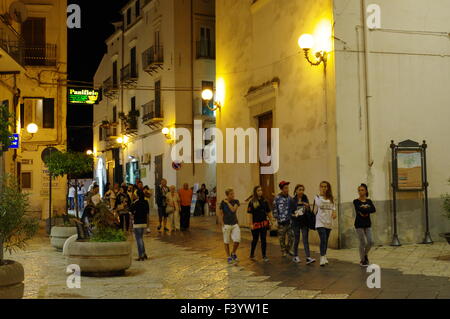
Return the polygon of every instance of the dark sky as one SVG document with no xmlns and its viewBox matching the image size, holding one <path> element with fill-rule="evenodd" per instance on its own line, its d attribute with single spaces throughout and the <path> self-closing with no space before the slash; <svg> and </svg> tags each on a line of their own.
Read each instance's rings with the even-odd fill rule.
<svg viewBox="0 0 450 319">
<path fill-rule="evenodd" d="M 129 0 L 68 0 L 69 4 L 78 4 L 81 8 L 81 29 L 68 29 L 68 65 L 69 81 L 74 81 L 93 82 L 93 77 L 106 49 L 105 44 L 105 40 L 114 30 L 112 22 L 120 20 L 119 11 Z M 69 150 L 83 152 L 92 148 L 93 141 L 91 125 L 93 121 L 93 106 L 68 105 L 68 115 L 67 119 L 68 133 L 68 146 Z"/>
</svg>

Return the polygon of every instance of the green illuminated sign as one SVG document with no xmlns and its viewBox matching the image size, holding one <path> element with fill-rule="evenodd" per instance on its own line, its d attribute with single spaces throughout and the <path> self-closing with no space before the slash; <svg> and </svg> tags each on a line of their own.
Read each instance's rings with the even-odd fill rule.
<svg viewBox="0 0 450 319">
<path fill-rule="evenodd" d="M 69 88 L 68 103 L 71 104 L 98 104 L 100 101 L 100 92 L 99 90 L 89 89 L 79 89 Z"/>
</svg>

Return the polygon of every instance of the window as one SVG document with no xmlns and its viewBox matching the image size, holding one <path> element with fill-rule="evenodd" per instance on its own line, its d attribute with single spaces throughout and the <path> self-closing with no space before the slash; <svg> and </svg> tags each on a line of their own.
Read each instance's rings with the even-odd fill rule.
<svg viewBox="0 0 450 319">
<path fill-rule="evenodd" d="M 132 97 L 131 100 L 131 111 L 134 111 L 132 112 L 136 111 L 136 97 Z"/>
<path fill-rule="evenodd" d="M 131 8 L 128 8 L 127 13 L 127 21 L 126 25 L 129 26 L 131 23 L 132 19 L 132 15 Z"/>
<path fill-rule="evenodd" d="M 214 112 L 209 109 L 208 106 L 211 108 L 214 108 L 214 102 L 213 100 L 209 101 L 206 101 L 202 100 L 202 115 L 205 115 L 210 117 L 214 117 Z M 202 91 L 206 89 L 209 89 L 214 92 L 214 83 L 211 81 L 202 81 Z"/>
<path fill-rule="evenodd" d="M 211 59 L 215 58 L 215 45 L 213 41 L 212 40 L 212 29 L 208 27 L 201 27 L 200 30 L 200 40 L 198 41 L 197 48 L 197 58 L 207 58 Z"/>
<path fill-rule="evenodd" d="M 115 61 L 113 62 L 112 71 L 112 75 L 113 87 L 116 88 L 118 83 L 118 68 L 117 61 Z"/>
<path fill-rule="evenodd" d="M 103 141 L 103 128 L 101 125 L 99 128 L 99 141 Z"/>
<path fill-rule="evenodd" d="M 54 98 L 24 98 L 24 102 L 21 106 L 21 127 L 25 129 L 28 124 L 33 123 L 37 124 L 39 128 L 45 128 L 50 129 L 55 128 L 55 121 Z"/>
<path fill-rule="evenodd" d="M 26 65 L 46 65 L 46 19 L 42 18 L 30 17 L 23 24 L 22 22 L 21 31 L 25 45 L 25 53 L 24 51 Z"/>
<path fill-rule="evenodd" d="M 137 0 L 135 4 L 135 14 L 136 18 L 140 16 L 141 15 L 141 11 L 140 2 L 141 1 Z"/>
<path fill-rule="evenodd" d="M 136 47 L 132 47 L 130 51 L 130 68 L 131 68 L 130 72 L 131 77 L 137 77 L 137 60 Z"/>
<path fill-rule="evenodd" d="M 32 172 L 22 172 L 21 175 L 21 183 L 22 189 L 32 189 Z"/>
<path fill-rule="evenodd" d="M 160 117 L 161 113 L 161 81 L 156 81 L 155 84 L 155 115 L 156 117 Z"/>
<path fill-rule="evenodd" d="M 117 122 L 117 107 L 115 106 L 113 107 L 112 122 L 115 123 Z"/>
</svg>

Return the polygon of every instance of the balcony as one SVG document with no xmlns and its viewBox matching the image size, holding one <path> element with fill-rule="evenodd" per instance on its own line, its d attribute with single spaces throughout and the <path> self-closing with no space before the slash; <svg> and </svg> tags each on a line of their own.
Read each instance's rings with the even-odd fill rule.
<svg viewBox="0 0 450 319">
<path fill-rule="evenodd" d="M 103 95 L 109 98 L 113 98 L 118 96 L 119 87 L 117 81 L 118 80 L 114 81 L 113 77 L 109 77 L 108 79 L 103 82 Z"/>
<path fill-rule="evenodd" d="M 27 66 L 56 66 L 57 60 L 57 46 L 54 44 L 44 44 L 40 45 L 26 44 L 24 46 L 24 64 Z"/>
<path fill-rule="evenodd" d="M 196 42 L 196 58 L 199 59 L 213 59 L 213 61 L 216 57 L 215 43 L 214 41 L 206 40 L 201 40 Z"/>
<path fill-rule="evenodd" d="M 162 67 L 164 63 L 164 54 L 163 47 L 161 46 L 153 46 L 143 52 L 142 55 L 143 67 L 144 71 L 150 74 L 151 75 L 156 72 L 159 70 L 157 69 L 162 69 Z"/>
<path fill-rule="evenodd" d="M 19 70 L 23 64 L 23 42 L 18 32 L 11 26 L 7 24 L 0 20 L 0 48 L 2 59 L 0 59 L 0 71 L 14 71 L 10 68 L 13 66 L 13 68 Z"/>
<path fill-rule="evenodd" d="M 122 121 L 122 131 L 124 131 L 126 135 L 134 136 L 138 135 L 138 121 L 140 114 L 140 112 L 136 110 L 132 110 L 128 112 L 128 114 L 123 113 L 119 113 L 119 116 Z"/>
<path fill-rule="evenodd" d="M 136 85 L 138 80 L 138 75 L 137 66 L 136 64 L 133 68 L 130 64 L 127 65 L 121 69 L 121 81 L 124 85 L 128 86 L 132 86 Z"/>
<path fill-rule="evenodd" d="M 155 101 L 151 101 L 142 106 L 143 112 L 143 124 L 147 125 L 150 128 L 155 130 L 160 128 L 164 119 L 160 103 L 155 103 Z"/>
</svg>

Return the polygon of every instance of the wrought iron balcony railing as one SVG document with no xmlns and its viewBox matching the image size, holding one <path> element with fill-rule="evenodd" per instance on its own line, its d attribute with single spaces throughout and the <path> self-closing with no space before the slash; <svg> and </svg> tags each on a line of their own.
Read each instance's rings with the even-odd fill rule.
<svg viewBox="0 0 450 319">
<path fill-rule="evenodd" d="M 57 46 L 54 44 L 44 44 L 40 45 L 28 44 L 24 44 L 24 64 L 28 66 L 56 66 L 57 58 Z"/>
<path fill-rule="evenodd" d="M 114 81 L 113 77 L 109 77 L 108 79 L 103 82 L 103 94 L 108 97 L 108 96 L 112 96 L 116 94 L 117 94 L 119 86 L 117 81 L 118 80 Z"/>
<path fill-rule="evenodd" d="M 129 64 L 127 65 L 121 69 L 121 82 L 128 84 L 135 82 L 137 82 L 138 76 L 138 68 L 136 64 L 133 68 L 131 65 L 132 64 Z"/>
<path fill-rule="evenodd" d="M 18 63 L 23 65 L 23 53 L 24 43 L 18 32 L 11 26 L 7 24 L 2 20 L 0 20 L 0 47 L 14 59 Z"/>
<path fill-rule="evenodd" d="M 142 53 L 143 69 L 150 74 L 154 72 L 159 68 L 161 68 L 164 62 L 164 53 L 163 46 L 153 46 L 146 50 Z"/>
</svg>

